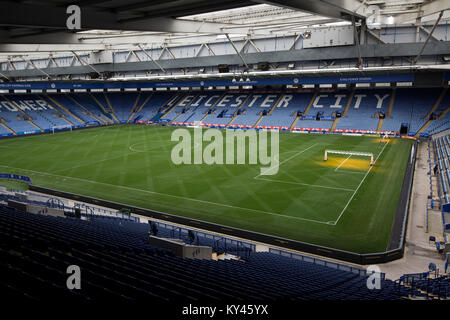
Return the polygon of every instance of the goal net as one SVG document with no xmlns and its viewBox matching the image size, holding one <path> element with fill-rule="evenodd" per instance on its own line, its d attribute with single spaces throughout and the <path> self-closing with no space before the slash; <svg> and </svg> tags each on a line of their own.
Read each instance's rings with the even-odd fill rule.
<svg viewBox="0 0 450 320">
<path fill-rule="evenodd" d="M 55 131 L 65 130 L 69 130 L 72 131 L 72 126 L 68 124 L 69 125 L 64 125 L 52 126 L 52 132 L 54 135 Z"/>
<path fill-rule="evenodd" d="M 357 152 L 350 151 L 330 150 L 325 150 L 324 158 L 324 162 L 328 160 L 328 154 L 337 154 L 344 155 L 355 156 L 370 157 L 370 165 L 373 166 L 374 162 L 374 157 L 373 153 Z"/>
</svg>

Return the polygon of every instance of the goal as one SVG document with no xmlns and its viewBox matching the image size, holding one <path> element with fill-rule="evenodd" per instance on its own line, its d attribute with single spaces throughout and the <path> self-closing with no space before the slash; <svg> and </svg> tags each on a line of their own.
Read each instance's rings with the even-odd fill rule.
<svg viewBox="0 0 450 320">
<path fill-rule="evenodd" d="M 373 153 L 358 152 L 348 151 L 330 150 L 325 150 L 324 161 L 327 161 L 328 159 L 328 154 L 337 154 L 353 156 L 365 156 L 370 157 L 370 165 L 373 166 L 374 162 L 374 157 Z"/>
<path fill-rule="evenodd" d="M 68 130 L 72 131 L 72 126 L 70 125 L 61 125 L 57 126 L 52 126 L 52 132 L 54 135 L 55 131 Z"/>
</svg>

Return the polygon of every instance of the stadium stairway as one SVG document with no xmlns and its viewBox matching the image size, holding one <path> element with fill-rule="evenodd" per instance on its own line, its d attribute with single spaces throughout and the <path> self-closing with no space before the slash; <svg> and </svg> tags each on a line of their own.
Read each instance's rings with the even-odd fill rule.
<svg viewBox="0 0 450 320">
<path fill-rule="evenodd" d="M 450 106 L 448 107 L 443 111 L 441 113 L 438 117 L 438 121 L 439 120 L 445 119 L 444 118 L 448 113 L 449 115 L 450 110 Z"/>
<path fill-rule="evenodd" d="M 389 104 L 388 106 L 388 110 L 386 116 L 386 118 L 391 118 L 392 114 L 392 111 L 394 106 L 396 94 L 396 89 L 395 87 L 392 91 Z"/>
<path fill-rule="evenodd" d="M 233 123 L 243 114 L 238 111 L 244 107 L 245 103 L 242 103 L 248 101 L 250 94 L 235 93 L 228 93 L 214 106 L 215 112 L 210 114 L 207 118 L 203 121 L 208 124 L 212 124 L 223 127 L 226 127 L 230 122 Z M 201 115 L 205 112 L 207 112 L 207 107 L 204 106 L 194 110 L 201 112 L 200 113 Z"/>
<path fill-rule="evenodd" d="M 448 87 L 444 87 L 442 91 L 435 103 L 428 113 L 426 114 L 424 118 L 427 119 L 429 119 L 431 116 L 437 109 L 441 103 L 445 96 L 448 90 Z"/>
<path fill-rule="evenodd" d="M 108 106 L 111 113 L 111 115 L 117 123 L 120 123 L 120 120 L 117 118 L 115 110 L 106 92 L 103 93 L 106 101 L 107 105 Z"/>
<path fill-rule="evenodd" d="M 311 108 L 315 100 L 316 99 L 319 92 L 315 92 L 306 108 L 303 114 L 304 116 L 307 115 Z"/>
<path fill-rule="evenodd" d="M 390 96 L 390 99 L 387 112 L 385 115 L 385 119 L 378 118 L 379 119 L 376 131 L 379 132 L 383 131 L 383 127 L 384 123 L 385 120 L 386 119 L 390 119 L 391 117 L 393 108 L 395 103 L 396 89 L 397 88 L 394 88 Z"/>
<path fill-rule="evenodd" d="M 105 93 L 102 94 L 104 94 L 105 104 L 100 101 L 101 98 L 92 93 L 89 93 L 90 96 L 101 109 L 104 113 L 109 115 L 111 116 L 114 123 L 119 123 L 119 121 L 115 115 L 113 110 L 109 103 L 108 105 L 107 99 Z M 109 108 L 106 107 L 107 104 Z M 103 120 L 106 121 L 106 119 Z"/>
<path fill-rule="evenodd" d="M 182 99 L 181 102 L 172 110 L 176 110 L 176 107 L 178 107 L 182 109 L 187 109 L 187 111 L 188 113 L 191 106 L 200 95 L 200 93 L 199 93 L 194 96 L 193 97 L 187 104 L 182 107 L 179 106 L 186 100 L 189 95 Z M 170 123 L 173 123 L 179 118 L 183 115 L 182 110 L 177 111 L 180 112 L 174 117 L 176 118 L 172 119 Z"/>
<path fill-rule="evenodd" d="M 163 115 L 159 118 L 162 119 L 163 119 L 166 117 L 173 111 L 182 103 L 189 97 L 189 93 L 188 93 L 184 95 L 180 95 L 178 99 L 175 103 L 167 108 L 163 111 Z"/>
<path fill-rule="evenodd" d="M 275 101 L 273 105 L 267 114 L 268 115 L 263 115 L 261 112 L 261 116 L 253 126 L 253 128 L 256 128 L 263 119 L 265 116 L 270 115 L 272 114 L 274 110 L 281 100 L 283 96 L 283 94 L 280 94 L 276 101 Z"/>
<path fill-rule="evenodd" d="M 55 107 L 55 104 L 50 102 L 42 96 L 38 95 L 35 96 L 39 99 L 45 100 L 43 101 L 47 102 L 50 106 L 52 106 L 59 116 L 59 118 L 63 119 L 66 122 L 71 126 L 76 127 L 77 125 L 73 123 L 68 119 L 67 118 L 65 114 L 58 109 L 60 108 Z"/>
<path fill-rule="evenodd" d="M 133 105 L 130 111 L 130 115 L 128 119 L 127 118 L 127 123 L 130 123 L 131 120 L 138 109 L 136 109 L 140 100 L 142 92 L 140 90 Z M 149 95 L 148 99 L 150 99 L 151 95 Z M 141 106 L 140 105 L 139 110 L 141 110 Z"/>
<path fill-rule="evenodd" d="M 318 94 L 318 92 L 315 92 L 312 97 L 310 101 L 306 107 L 303 113 L 303 116 L 307 115 L 310 109 Z M 297 116 L 294 120 L 290 127 L 290 130 L 292 130 L 301 118 L 301 116 Z"/>
<path fill-rule="evenodd" d="M 352 102 L 355 92 L 354 88 L 353 90 L 352 88 L 350 95 L 348 99 L 344 110 L 342 114 L 342 117 L 347 117 L 348 111 Z M 335 117 L 335 118 L 331 127 L 331 130 L 332 132 L 336 130 L 336 127 L 338 123 L 340 118 Z"/>
<path fill-rule="evenodd" d="M 432 122 L 432 120 L 429 120 L 416 132 L 415 137 L 420 137 L 421 133 L 427 129 L 428 127 Z"/>
<path fill-rule="evenodd" d="M 239 115 L 238 113 L 241 108 L 246 104 L 249 99 L 251 95 L 248 95 L 245 99 L 236 109 L 234 113 L 234 115 L 232 119 L 227 123 L 227 126 L 233 125 L 231 124 L 236 120 Z"/>
<path fill-rule="evenodd" d="M 297 115 L 294 120 L 289 129 L 292 130 L 300 119 L 302 117 L 298 115 Z"/>
<path fill-rule="evenodd" d="M 345 108 L 342 114 L 343 117 L 347 117 L 350 106 L 353 100 L 353 98 L 355 94 L 355 89 L 352 89 L 349 97 Z"/>
<path fill-rule="evenodd" d="M 139 118 L 145 121 L 150 120 L 156 116 L 159 112 L 161 110 L 165 109 L 170 104 L 174 102 L 178 97 L 171 92 L 155 92 L 150 94 L 142 92 L 141 97 L 141 101 L 144 100 L 140 105 L 140 106 L 133 117 L 135 119 Z"/>
<path fill-rule="evenodd" d="M 89 110 L 82 104 L 76 99 L 69 94 L 67 94 L 67 96 L 72 102 L 83 110 L 87 116 L 91 117 L 92 119 L 101 124 L 106 124 L 106 123 L 91 111 Z"/>
<path fill-rule="evenodd" d="M 132 109 L 137 100 L 137 97 L 143 95 L 139 92 L 135 91 L 126 91 L 124 92 L 114 92 L 106 93 L 108 100 L 111 105 L 113 110 L 116 117 L 120 123 L 126 123 L 129 118 L 131 114 Z"/>
<path fill-rule="evenodd" d="M 14 135 L 17 135 L 17 133 L 6 125 L 5 123 L 1 122 L 0 121 L 0 125 L 8 131 Z"/>
<path fill-rule="evenodd" d="M 429 112 L 425 115 L 424 119 L 427 120 L 425 124 L 419 129 L 415 135 L 415 137 L 420 137 L 421 133 L 425 131 L 429 126 L 432 122 L 432 120 L 430 118 L 433 113 L 434 113 L 441 103 L 447 92 L 448 88 L 443 88 L 442 92 L 441 93 L 432 107 Z M 438 117 L 438 121 L 441 116 L 440 114 Z M 442 115 L 445 116 L 445 115 L 446 114 Z"/>
<path fill-rule="evenodd" d="M 413 90 L 406 88 L 396 88 L 395 107 L 392 108 L 392 113 L 390 118 L 385 118 L 383 125 L 383 130 L 388 131 L 399 131 L 400 127 L 403 123 L 408 123 L 410 129 L 410 133 L 415 135 L 424 125 L 429 120 L 425 118 L 440 95 L 442 90 L 430 88 L 416 88 Z"/>
<path fill-rule="evenodd" d="M 379 132 L 383 131 L 382 130 L 382 128 L 384 120 L 383 118 L 379 118 L 379 120 L 376 131 Z"/>
<path fill-rule="evenodd" d="M 19 110 L 25 117 L 26 118 L 30 120 L 25 120 L 29 123 L 34 127 L 42 132 L 44 132 L 44 130 L 32 121 L 32 117 L 28 115 L 25 111 L 20 108 L 18 104 L 11 100 L 7 97 L 4 94 L 2 97 L 11 104 Z"/>
<path fill-rule="evenodd" d="M 200 123 L 204 121 L 209 115 L 209 111 L 215 108 L 215 107 L 223 98 L 226 94 L 226 92 L 223 92 L 220 96 L 207 110 L 204 116 L 201 118 Z"/>
</svg>

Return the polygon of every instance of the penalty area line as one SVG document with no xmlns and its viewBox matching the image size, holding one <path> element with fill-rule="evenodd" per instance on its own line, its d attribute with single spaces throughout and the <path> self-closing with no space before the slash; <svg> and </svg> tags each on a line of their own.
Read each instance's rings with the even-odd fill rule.
<svg viewBox="0 0 450 320">
<path fill-rule="evenodd" d="M 388 143 L 386 142 L 381 151 L 378 155 L 373 164 L 366 173 L 360 183 L 357 188 L 352 195 L 346 205 L 341 212 L 337 219 L 334 223 L 333 225 L 336 225 L 339 221 L 342 216 L 346 210 L 356 194 L 368 175 L 371 171 L 376 162 L 380 156 L 384 151 Z"/>
<path fill-rule="evenodd" d="M 307 148 L 298 152 L 292 156 L 286 159 L 281 162 L 280 163 L 278 158 L 278 162 L 277 167 L 279 168 L 281 165 L 282 164 L 303 153 L 310 149 L 318 144 L 319 143 L 315 143 Z M 255 179 L 262 175 L 260 174 L 258 174 L 258 175 L 253 178 Z M 267 170 L 266 173 L 272 170 L 272 168 L 271 168 Z M 268 174 L 264 174 L 266 175 Z"/>
<path fill-rule="evenodd" d="M 312 187 L 319 188 L 330 189 L 344 191 L 350 192 L 354 192 L 355 191 L 354 189 L 350 189 L 338 187 L 325 186 L 321 185 L 308 184 L 299 182 L 291 181 L 278 180 L 272 179 L 262 178 L 259 177 L 254 179 L 260 180 L 274 182 L 289 184 L 299 185 Z"/>
<path fill-rule="evenodd" d="M 346 159 L 342 161 L 342 163 L 333 171 L 337 172 L 338 169 L 352 156 L 350 154 Z"/>
</svg>

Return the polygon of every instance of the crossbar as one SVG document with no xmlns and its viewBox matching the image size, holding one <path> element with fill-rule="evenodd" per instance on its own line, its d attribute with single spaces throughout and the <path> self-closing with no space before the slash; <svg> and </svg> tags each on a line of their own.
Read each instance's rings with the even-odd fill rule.
<svg viewBox="0 0 450 320">
<path fill-rule="evenodd" d="M 367 156 L 371 158 L 371 160 L 370 165 L 372 166 L 374 162 L 374 157 L 373 153 L 358 152 L 350 151 L 331 150 L 325 150 L 324 161 L 327 161 L 328 157 L 328 153 L 339 154 L 348 155 L 353 156 L 351 155 L 360 156 Z"/>
</svg>

